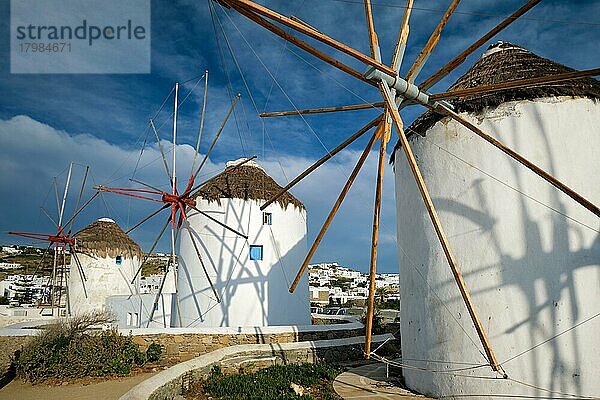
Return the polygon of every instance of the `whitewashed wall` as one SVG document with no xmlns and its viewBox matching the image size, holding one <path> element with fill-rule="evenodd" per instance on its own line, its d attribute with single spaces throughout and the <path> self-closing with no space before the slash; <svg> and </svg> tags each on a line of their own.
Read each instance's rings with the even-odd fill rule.
<svg viewBox="0 0 600 400">
<path fill-rule="evenodd" d="M 217 303 L 206 279 L 186 229 L 181 232 L 178 284 L 182 326 L 226 326 L 310 325 L 310 312 L 307 274 L 303 277 L 294 294 L 288 293 L 288 288 L 307 252 L 306 237 L 306 212 L 290 204 L 284 209 L 276 202 L 264 211 L 272 213 L 272 226 L 264 225 L 259 201 L 245 201 L 241 199 L 221 199 L 221 204 L 198 199 L 198 208 L 231 227 L 249 236 L 247 241 L 194 211 L 189 212 L 189 219 L 205 265 L 221 299 L 221 303 Z M 263 261 L 251 261 L 249 257 L 249 245 L 263 245 Z"/>
<path fill-rule="evenodd" d="M 174 293 L 162 292 L 158 298 L 157 304 L 155 307 L 156 293 L 137 294 L 132 296 L 127 295 L 111 296 L 106 299 L 106 305 L 108 310 L 115 316 L 117 325 L 121 329 L 152 328 L 169 328 L 174 317 L 172 313 L 173 300 L 175 296 Z M 152 320 L 150 322 L 150 316 L 153 308 L 155 308 Z"/>
<path fill-rule="evenodd" d="M 414 137 L 411 143 L 451 245 L 498 359 L 502 362 L 518 356 L 502 365 L 511 378 L 553 391 L 600 396 L 600 384 L 597 369 L 600 364 L 600 317 L 584 322 L 600 312 L 600 224 L 598 218 L 545 181 L 457 123 L 444 120 L 433 126 L 424 137 Z M 429 395 L 480 398 L 502 394 L 552 398 L 560 395 L 507 380 L 486 380 L 478 377 L 494 375 L 489 368 L 461 369 L 485 363 L 480 344 L 423 204 L 402 150 L 397 151 L 395 168 L 400 279 L 402 298 L 401 323 L 402 350 L 405 363 L 431 370 L 442 370 L 449 373 L 425 372 L 404 368 L 404 374 L 409 387 Z M 600 204 L 600 105 L 589 99 L 564 98 L 511 102 L 481 116 L 462 114 L 494 137 L 498 138 L 596 204 Z M 519 357 L 519 354 L 579 324 L 583 324 Z M 493 176 L 497 181 L 454 157 L 449 152 Z M 462 332 L 461 324 L 475 344 Z M 575 222 L 559 213 L 568 215 L 582 224 Z M 538 200 L 559 212 L 540 205 Z"/>
<path fill-rule="evenodd" d="M 72 257 L 69 274 L 68 299 L 72 315 L 98 309 L 105 309 L 106 299 L 110 296 L 135 294 L 137 285 L 131 282 L 140 265 L 141 260 L 136 257 L 130 258 L 124 251 L 121 265 L 117 265 L 115 257 L 101 257 L 97 255 L 92 256 L 78 252 L 78 257 L 82 265 L 87 280 L 83 281 L 74 259 Z"/>
</svg>

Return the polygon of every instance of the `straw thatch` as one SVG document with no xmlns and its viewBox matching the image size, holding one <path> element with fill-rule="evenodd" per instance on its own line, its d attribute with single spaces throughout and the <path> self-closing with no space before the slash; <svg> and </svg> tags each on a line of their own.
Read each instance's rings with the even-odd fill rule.
<svg viewBox="0 0 600 400">
<path fill-rule="evenodd" d="M 575 70 L 537 55 L 521 47 L 505 42 L 500 42 L 488 47 L 488 55 L 484 55 L 477 63 L 451 86 L 449 90 L 456 90 L 476 87 L 510 81 L 546 76 L 575 71 Z M 600 82 L 592 78 L 580 79 L 523 88 L 501 90 L 491 93 L 474 95 L 450 101 L 457 112 L 471 112 L 478 113 L 486 109 L 492 109 L 505 102 L 512 101 L 561 96 L 584 97 L 595 99 L 600 99 Z M 417 134 L 424 136 L 427 130 L 445 117 L 431 111 L 427 111 L 415 120 L 406 131 L 408 137 Z M 397 143 L 392 156 L 392 164 L 394 154 L 401 144 Z"/>
<path fill-rule="evenodd" d="M 120 255 L 131 258 L 137 256 L 141 260 L 142 252 L 140 246 L 131 239 L 114 221 L 106 219 L 100 219 L 75 234 L 76 244 L 76 251 L 97 256 L 104 258 L 108 256 L 113 257 Z"/>
<path fill-rule="evenodd" d="M 237 198 L 247 200 L 269 200 L 282 189 L 270 176 L 266 174 L 262 168 L 253 162 L 249 162 L 236 168 L 232 165 L 227 166 L 224 173 L 218 175 L 203 185 L 197 193 L 196 197 L 220 204 L 220 199 L 227 198 Z M 298 199 L 288 192 L 286 192 L 276 200 L 285 210 L 290 203 L 298 208 L 304 209 L 304 206 Z"/>
</svg>

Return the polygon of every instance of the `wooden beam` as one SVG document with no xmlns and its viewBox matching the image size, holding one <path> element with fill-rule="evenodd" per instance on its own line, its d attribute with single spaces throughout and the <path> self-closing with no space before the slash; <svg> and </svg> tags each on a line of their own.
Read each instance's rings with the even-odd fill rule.
<svg viewBox="0 0 600 400">
<path fill-rule="evenodd" d="M 362 104 L 341 106 L 333 107 L 310 109 L 298 110 L 260 113 L 259 116 L 264 118 L 269 117 L 274 117 L 296 115 L 315 114 L 322 113 L 326 113 L 346 111 L 362 110 L 364 109 L 381 108 L 384 106 L 384 102 L 376 102 L 372 103 L 368 103 Z"/>
<path fill-rule="evenodd" d="M 324 53 L 291 34 L 287 32 L 251 11 L 241 6 L 231 4 L 231 7 L 244 16 L 262 26 L 273 33 L 329 64 L 370 85 L 375 85 L 370 80 L 366 79 L 362 73 L 352 68 L 330 56 Z"/>
<path fill-rule="evenodd" d="M 426 44 L 409 70 L 406 76 L 406 80 L 413 83 L 419 73 L 429 57 L 431 53 L 437 45 L 441 36 L 442 31 L 451 16 L 460 2 L 460 0 L 453 0 L 429 38 Z"/>
<path fill-rule="evenodd" d="M 503 372 L 501 367 L 493 351 L 464 280 L 450 247 L 450 245 L 443 229 L 436 210 L 422 176 L 411 148 L 403 129 L 403 124 L 388 87 L 384 83 L 380 83 L 381 91 L 391 112 L 393 122 L 398 132 L 400 142 L 428 213 L 433 225 L 462 297 L 486 354 L 491 367 L 495 371 Z"/>
<path fill-rule="evenodd" d="M 195 172 L 195 174 L 192 170 L 193 176 L 193 180 L 195 180 L 199 174 L 202 168 L 208 159 L 227 122 L 235 107 L 241 96 L 239 92 L 234 99 L 224 119 L 219 127 L 217 132 L 203 158 L 198 168 Z"/>
<path fill-rule="evenodd" d="M 368 32 L 370 47 L 371 56 L 378 61 L 381 62 L 381 56 L 379 46 L 378 38 L 374 28 L 374 24 L 372 12 L 371 4 L 370 0 L 364 0 L 366 20 L 367 22 Z"/>
<path fill-rule="evenodd" d="M 188 219 L 186 218 L 187 229 L 189 236 L 194 248 L 198 259 L 200 263 L 204 273 L 209 283 L 217 303 L 221 303 L 221 300 L 212 281 L 203 261 L 199 248 L 193 235 L 191 225 Z"/>
<path fill-rule="evenodd" d="M 389 138 L 391 130 L 391 126 L 388 122 L 388 111 L 379 125 L 382 126 L 382 134 L 380 142 L 378 165 L 378 171 L 375 196 L 375 201 L 373 218 L 372 237 L 372 242 L 370 258 L 369 293 L 367 305 L 367 309 L 365 333 L 365 358 L 369 359 L 371 351 L 371 344 L 374 310 L 376 267 L 377 261 L 378 241 L 380 218 L 381 204 L 383 183 L 383 179 L 385 168 L 387 139 Z"/>
<path fill-rule="evenodd" d="M 370 152 L 376 140 L 376 133 L 371 138 L 368 144 L 362 153 L 356 165 L 333 206 L 326 220 L 312 245 L 293 282 L 289 289 L 290 294 L 294 292 L 302 276 L 305 272 L 311 259 L 319 245 L 323 237 L 340 207 L 344 199 L 352 185 Z"/>
<path fill-rule="evenodd" d="M 572 80 L 580 79 L 593 76 L 600 75 L 600 68 L 580 71 L 576 71 L 553 75 L 540 77 L 523 79 L 476 87 L 458 90 L 454 90 L 431 95 L 429 97 L 430 101 L 443 100 L 470 96 L 479 94 L 490 93 L 503 90 L 534 86 L 538 85 L 549 84 Z"/>
<path fill-rule="evenodd" d="M 407 0 L 406 2 L 405 9 L 398 36 L 397 42 L 394 51 L 391 65 L 394 70 L 398 72 L 402 63 L 403 58 L 406 47 L 407 42 L 409 33 L 409 22 L 414 0 Z"/>
<path fill-rule="evenodd" d="M 239 7 L 234 6 L 240 6 L 248 10 L 261 15 L 281 24 L 293 29 L 312 38 L 330 46 L 337 50 L 342 52 L 393 77 L 397 76 L 395 71 L 389 67 L 366 55 L 326 35 L 306 26 L 302 23 L 297 22 L 276 12 L 249 0 L 222 0 L 222 2 L 239 11 Z"/>
<path fill-rule="evenodd" d="M 547 181 L 600 218 L 600 209 L 595 205 L 561 182 L 553 176 L 540 168 L 515 151 L 511 149 L 503 143 L 487 134 L 473 124 L 445 106 L 438 104 L 435 108 L 428 106 L 432 109 L 450 117 L 514 159 Z"/>
<path fill-rule="evenodd" d="M 334 156 L 379 123 L 381 121 L 382 115 L 380 115 L 364 126 L 362 128 L 320 159 L 291 181 L 276 194 L 259 208 L 262 210 L 266 209 L 271 204 L 304 178 L 316 169 Z"/>
<path fill-rule="evenodd" d="M 542 0 L 530 0 L 524 5 L 475 42 L 435 73 L 425 80 L 419 87 L 422 91 L 427 90 L 442 79 L 465 61 L 468 56 L 470 55 L 483 45 L 490 39 L 528 11 Z"/>
<path fill-rule="evenodd" d="M 308 28 L 313 30 L 317 32 L 321 32 L 320 31 L 311 25 L 301 19 L 300 18 L 293 15 L 292 16 L 291 14 L 290 19 L 294 21 L 302 24 Z"/>
</svg>

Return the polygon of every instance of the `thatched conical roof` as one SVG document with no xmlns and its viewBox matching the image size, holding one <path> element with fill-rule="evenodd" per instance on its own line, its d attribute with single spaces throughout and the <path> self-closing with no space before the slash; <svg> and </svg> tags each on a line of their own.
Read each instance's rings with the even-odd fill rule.
<svg viewBox="0 0 600 400">
<path fill-rule="evenodd" d="M 140 246 L 131 239 L 113 220 L 106 218 L 101 218 L 78 232 L 74 235 L 76 248 L 77 251 L 102 257 L 115 257 L 119 255 L 126 257 L 132 258 L 136 256 L 141 260 L 142 252 Z"/>
<path fill-rule="evenodd" d="M 220 204 L 220 199 L 229 198 L 235 198 L 247 200 L 269 200 L 282 189 L 258 164 L 252 161 L 247 162 L 237 168 L 232 168 L 243 160 L 236 160 L 238 161 L 228 162 L 224 173 L 218 175 L 204 184 L 197 193 L 196 197 L 208 200 L 210 202 L 214 201 Z M 288 192 L 287 192 L 276 200 L 284 209 L 290 204 L 302 209 L 305 207 L 298 199 Z"/>
<path fill-rule="evenodd" d="M 541 77 L 574 71 L 576 70 L 539 56 L 521 47 L 505 42 L 499 42 L 490 46 L 479 61 L 453 84 L 448 90 L 458 90 L 522 79 Z M 524 88 L 501 90 L 492 93 L 475 95 L 450 101 L 457 112 L 480 112 L 487 108 L 494 108 L 505 102 L 559 96 L 584 97 L 595 99 L 600 99 L 600 82 L 592 77 Z M 427 111 L 415 120 L 406 131 L 408 136 L 416 134 L 424 135 L 427 130 L 444 117 L 431 111 Z M 393 154 L 400 147 L 398 142 Z"/>
</svg>

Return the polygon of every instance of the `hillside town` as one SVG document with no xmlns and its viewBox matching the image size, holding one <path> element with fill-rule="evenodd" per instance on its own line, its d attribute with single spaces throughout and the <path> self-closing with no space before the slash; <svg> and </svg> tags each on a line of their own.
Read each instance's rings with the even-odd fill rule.
<svg viewBox="0 0 600 400">
<path fill-rule="evenodd" d="M 335 263 L 322 263 L 309 265 L 309 279 L 310 301 L 314 307 L 333 305 L 348 307 L 364 307 L 368 296 L 368 274 L 340 265 Z M 399 274 L 376 274 L 375 284 L 378 301 L 382 303 L 386 302 L 399 304 L 400 297 L 399 288 Z"/>
<path fill-rule="evenodd" d="M 40 305 L 47 301 L 48 294 L 51 289 L 47 271 L 42 268 L 35 268 L 41 261 L 43 250 L 30 246 L 13 246 L 2 246 L 0 258 L 0 303 L 16 306 L 23 305 Z M 328 307 L 361 308 L 365 306 L 368 295 L 368 275 L 352 268 L 342 266 L 335 262 L 326 262 L 309 265 L 309 293 L 311 306 L 318 308 Z M 153 253 L 146 261 L 139 284 L 140 293 L 156 293 L 159 289 L 168 259 L 168 255 L 161 253 Z M 387 303 L 398 310 L 400 296 L 398 274 L 377 274 L 375 283 L 378 302 Z"/>
</svg>

